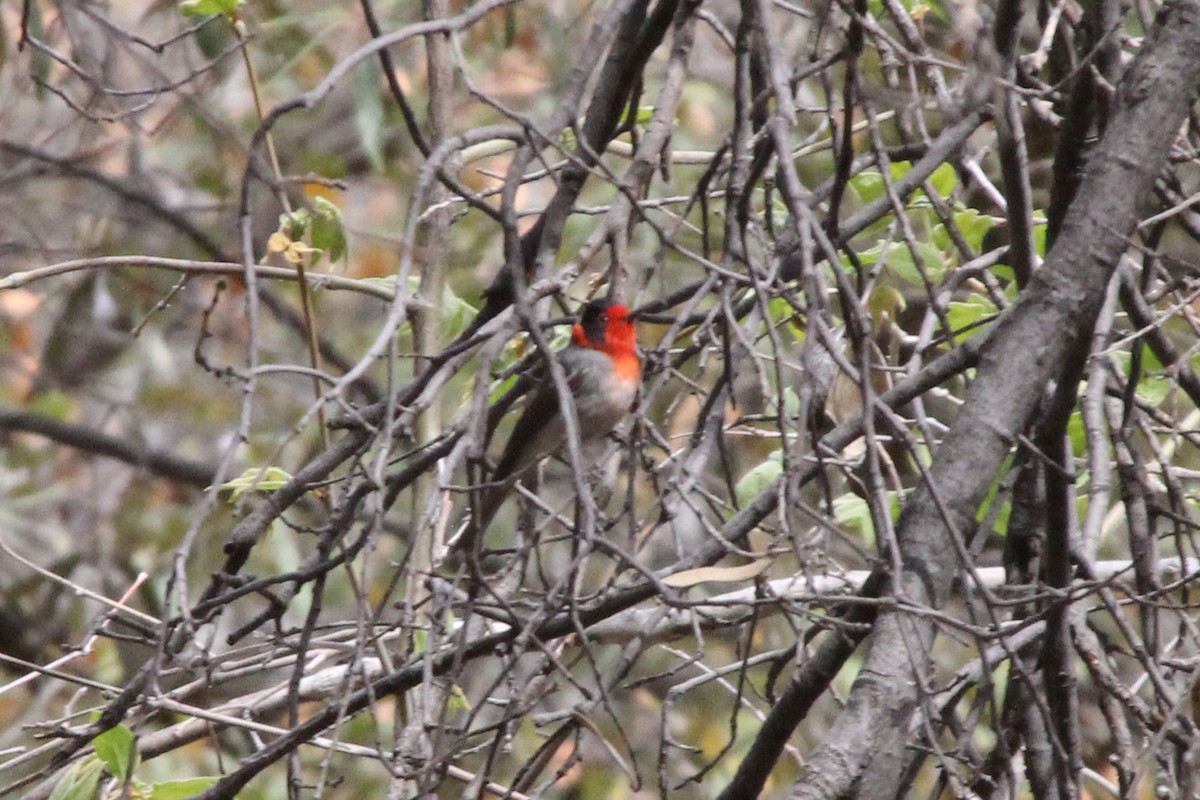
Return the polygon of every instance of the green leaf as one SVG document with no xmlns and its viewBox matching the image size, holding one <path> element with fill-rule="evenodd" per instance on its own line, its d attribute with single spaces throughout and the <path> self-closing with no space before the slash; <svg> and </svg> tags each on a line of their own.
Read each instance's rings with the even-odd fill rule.
<svg viewBox="0 0 1200 800">
<path fill-rule="evenodd" d="M 300 208 L 291 212 L 279 214 L 280 223 L 279 230 L 283 232 L 293 241 L 300 241 L 308 229 L 311 222 L 311 214 L 307 208 Z"/>
<path fill-rule="evenodd" d="M 877 329 L 882 329 L 887 323 L 896 321 L 900 312 L 905 309 L 907 304 L 902 292 L 893 286 L 883 283 L 879 283 L 873 288 L 867 301 L 867 307 Z"/>
<path fill-rule="evenodd" d="M 1004 281 L 1008 284 L 1015 284 L 1016 279 L 1015 272 L 1011 266 L 1004 264 L 997 264 L 991 268 L 992 274 L 997 278 Z"/>
<path fill-rule="evenodd" d="M 1173 388 L 1173 382 L 1163 374 L 1161 364 L 1148 348 L 1143 348 L 1141 368 L 1135 393 L 1138 399 L 1150 406 L 1156 408 L 1164 402 Z M 1125 377 L 1129 378 L 1132 366 L 1132 354 L 1127 351 L 1116 351 L 1110 355 Z"/>
<path fill-rule="evenodd" d="M 48 800 L 94 800 L 98 793 L 99 785 L 104 769 L 104 763 L 95 756 L 89 756 L 71 765 L 56 783 L 50 795 Z"/>
<path fill-rule="evenodd" d="M 978 508 L 976 516 L 976 522 L 981 522 L 986 519 L 999 494 L 1003 478 L 1009 473 L 1015 458 L 1014 454 L 1010 453 L 1004 459 L 998 469 L 985 497 Z M 1006 510 L 1002 506 L 997 512 L 997 518 L 995 529 L 999 532 L 1006 532 L 1007 528 L 1008 517 L 1011 512 L 1011 507 Z M 1003 530 L 1001 530 L 1000 521 L 1001 516 L 1004 523 Z"/>
<path fill-rule="evenodd" d="M 884 252 L 884 244 L 881 242 L 870 248 L 864 249 L 856 253 L 858 260 L 865 266 L 871 266 L 877 263 L 880 259 Z"/>
<path fill-rule="evenodd" d="M 346 239 L 341 211 L 337 206 L 325 198 L 318 196 L 313 199 L 314 211 L 312 218 L 311 242 L 313 247 L 327 254 L 332 263 L 341 260 L 346 251 Z"/>
<path fill-rule="evenodd" d="M 489 405 L 498 401 L 515 386 L 518 380 L 518 375 L 511 375 L 506 379 L 494 390 L 489 398 Z"/>
<path fill-rule="evenodd" d="M 866 500 L 850 492 L 847 492 L 833 499 L 832 506 L 835 519 L 839 524 L 848 529 L 874 539 L 874 527 L 869 506 Z"/>
<path fill-rule="evenodd" d="M 129 778 L 138 765 L 140 757 L 136 749 L 135 737 L 131 729 L 124 725 L 118 725 L 92 739 L 96 754 L 104 763 L 111 775 L 123 782 Z"/>
<path fill-rule="evenodd" d="M 471 711 L 471 705 L 463 689 L 457 684 L 452 684 L 447 703 L 447 708 L 449 712 L 464 711 Z"/>
<path fill-rule="evenodd" d="M 1087 442 L 1086 436 L 1087 436 L 1082 414 L 1078 409 L 1070 415 L 1067 428 L 1067 432 L 1074 456 L 1081 457 L 1086 452 Z"/>
<path fill-rule="evenodd" d="M 963 240 L 977 254 L 982 248 L 984 235 L 997 223 L 994 218 L 970 208 L 959 208 L 954 213 L 952 217 L 954 224 Z M 931 241 L 940 249 L 948 251 L 953 249 L 951 239 L 944 225 L 938 223 L 933 230 Z"/>
<path fill-rule="evenodd" d="M 50 389 L 31 398 L 27 406 L 28 409 L 39 414 L 64 422 L 69 418 L 74 406 L 74 402 L 71 396 L 59 389 Z"/>
<path fill-rule="evenodd" d="M 775 450 L 766 459 L 743 475 L 735 487 L 735 495 L 739 503 L 743 507 L 751 502 L 760 494 L 781 477 L 783 471 L 782 450 Z"/>
<path fill-rule="evenodd" d="M 1001 504 L 997 512 L 995 520 L 993 524 L 993 531 L 1000 536 L 1007 536 L 1008 527 L 1012 511 L 1012 505 L 1011 500 L 1005 499 Z"/>
<path fill-rule="evenodd" d="M 397 277 L 394 273 L 389 275 L 365 277 L 356 279 L 359 283 L 384 289 L 394 295 L 397 287 Z"/>
<path fill-rule="evenodd" d="M 973 251 L 978 252 L 982 250 L 984 237 L 997 223 L 997 219 L 989 215 L 983 214 L 975 209 L 966 208 L 956 211 L 953 215 L 953 219 L 966 243 L 971 247 Z"/>
<path fill-rule="evenodd" d="M 985 330 L 986 326 L 978 324 L 997 313 L 998 309 L 989 299 L 981 295 L 971 295 L 964 301 L 951 301 L 947 306 L 946 316 L 954 334 L 955 341 L 959 343 Z"/>
<path fill-rule="evenodd" d="M 152 800 L 183 800 L 203 792 L 212 786 L 219 780 L 219 776 L 204 776 L 184 779 L 165 781 L 153 784 L 151 788 L 151 794 Z"/>
<path fill-rule="evenodd" d="M 325 217 L 341 222 L 342 220 L 342 213 L 340 208 L 328 199 L 319 195 L 313 196 L 313 204 L 315 212 L 320 216 Z"/>
<path fill-rule="evenodd" d="M 570 154 L 576 150 L 578 142 L 574 130 L 569 127 L 564 129 L 560 135 L 560 146 L 563 151 Z"/>
<path fill-rule="evenodd" d="M 774 297 L 768 300 L 767 307 L 768 316 L 772 323 L 777 326 L 781 323 L 788 322 L 795 322 L 797 315 L 795 309 L 789 301 L 782 297 Z M 789 324 L 788 329 L 792 328 Z"/>
<path fill-rule="evenodd" d="M 1152 349 L 1148 347 L 1143 347 L 1142 352 L 1142 366 L 1143 370 L 1154 372 L 1163 372 L 1164 366 Z"/>
<path fill-rule="evenodd" d="M 653 106 L 639 106 L 634 113 L 634 124 L 640 127 L 644 127 L 652 120 L 655 109 Z M 622 120 L 621 127 L 623 128 L 629 125 L 629 115 L 627 112 Z"/>
<path fill-rule="evenodd" d="M 947 198 L 951 196 L 958 183 L 958 176 L 953 166 L 947 163 L 944 163 L 935 169 L 928 179 L 934 190 L 942 197 Z"/>
<path fill-rule="evenodd" d="M 456 339 L 459 334 L 467 327 L 477 314 L 477 309 L 452 290 L 447 284 L 443 287 L 442 298 L 442 323 L 444 332 L 452 339 Z"/>
<path fill-rule="evenodd" d="M 92 678 L 114 685 L 124 683 L 125 679 L 125 669 L 118 648 L 113 640 L 104 638 L 96 640 L 92 653 Z"/>
<path fill-rule="evenodd" d="M 1139 381 L 1135 391 L 1137 397 L 1152 408 L 1157 408 L 1166 400 L 1173 386 L 1172 380 L 1164 377 L 1158 376 L 1143 375 Z"/>
<path fill-rule="evenodd" d="M 786 417 L 794 419 L 798 417 L 801 411 L 801 404 L 800 397 L 791 386 L 785 386 L 782 393 L 783 403 L 783 412 Z M 769 405 L 772 410 L 775 411 L 775 402 L 773 399 Z"/>
<path fill-rule="evenodd" d="M 221 485 L 219 491 L 231 491 L 230 502 L 237 503 L 249 492 L 270 493 L 282 488 L 293 478 L 290 474 L 277 467 L 253 467 L 246 470 L 239 476 Z"/>
<path fill-rule="evenodd" d="M 241 5 L 242 0 L 182 0 L 179 5 L 179 11 L 186 16 L 198 16 L 229 15 Z"/>
<path fill-rule="evenodd" d="M 848 182 L 850 187 L 855 193 L 863 204 L 867 204 L 884 195 L 885 188 L 881 173 L 875 170 L 866 170 L 853 177 Z"/>
<path fill-rule="evenodd" d="M 1043 222 L 1035 225 L 1033 234 L 1035 250 L 1039 257 L 1044 258 L 1046 254 L 1047 236 L 1047 225 Z"/>
<path fill-rule="evenodd" d="M 208 23 L 201 25 L 191 38 L 204 56 L 213 61 L 217 60 L 232 42 L 235 34 L 232 24 L 212 24 L 217 21 L 214 16 Z M 209 182 L 210 187 L 214 184 L 221 186 L 221 190 L 213 193 L 224 199 L 224 185 L 229 175 L 220 163 L 205 163 L 192 167 L 203 171 L 211 176 Z"/>
<path fill-rule="evenodd" d="M 900 244 L 890 245 L 882 257 L 886 267 L 905 282 L 913 285 L 925 286 L 921 271 L 918 267 L 908 246 Z M 932 282 L 939 282 L 948 267 L 941 252 L 933 245 L 923 242 L 917 242 L 915 248 L 923 263 L 924 272 Z"/>
<path fill-rule="evenodd" d="M 912 167 L 912 163 L 908 161 L 893 161 L 889 166 L 890 177 L 893 182 L 902 178 L 910 172 Z"/>
</svg>

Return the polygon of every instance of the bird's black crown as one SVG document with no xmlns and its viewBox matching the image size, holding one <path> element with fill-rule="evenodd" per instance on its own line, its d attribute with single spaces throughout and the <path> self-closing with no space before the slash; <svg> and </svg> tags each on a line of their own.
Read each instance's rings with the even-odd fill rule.
<svg viewBox="0 0 1200 800">
<path fill-rule="evenodd" d="M 579 323 L 588 339 L 593 342 L 600 343 L 604 342 L 609 315 L 609 311 L 613 303 L 606 299 L 598 299 L 587 302 L 582 308 Z"/>
</svg>

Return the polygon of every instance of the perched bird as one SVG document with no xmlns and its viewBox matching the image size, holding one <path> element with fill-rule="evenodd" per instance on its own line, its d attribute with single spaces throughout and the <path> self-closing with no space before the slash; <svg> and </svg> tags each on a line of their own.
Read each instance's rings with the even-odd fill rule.
<svg viewBox="0 0 1200 800">
<path fill-rule="evenodd" d="M 604 300 L 594 300 L 584 305 L 578 320 L 573 326 L 571 344 L 555 356 L 562 367 L 573 399 L 582 445 L 597 441 L 611 432 L 630 410 L 641 380 L 641 364 L 638 354 L 634 321 L 627 307 Z M 566 444 L 566 427 L 554 381 L 548 372 L 544 372 L 539 386 L 516 424 L 481 500 L 477 527 L 484 531 L 506 496 L 526 472 L 543 458 L 564 448 Z"/>
</svg>

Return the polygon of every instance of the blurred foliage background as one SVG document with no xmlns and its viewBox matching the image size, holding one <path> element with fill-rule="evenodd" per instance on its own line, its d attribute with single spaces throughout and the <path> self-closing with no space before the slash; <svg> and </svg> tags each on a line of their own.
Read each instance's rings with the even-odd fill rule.
<svg viewBox="0 0 1200 800">
<path fill-rule="evenodd" d="M 826 451 L 813 444 L 905 378 L 978 336 L 1021 294 L 1082 167 L 1056 175 L 1082 60 L 1095 59 L 1115 82 L 1156 10 L 1150 2 L 1124 7 L 1106 44 L 1093 35 L 1101 10 L 1034 2 L 1013 26 L 1013 52 L 998 51 L 1007 5 L 878 0 L 862 3 L 313 2 L 34 1 L 0 3 L 0 738 L 0 794 L 83 798 L 129 786 L 161 798 L 198 794 L 291 729 L 305 745 L 252 780 L 239 796 L 710 797 L 730 783 L 791 674 L 846 611 L 840 604 L 886 556 L 893 522 L 957 413 L 971 372 L 958 371 L 901 408 L 902 427 Z M 1168 350 L 1146 341 L 1146 322 L 1119 308 L 1089 362 L 1104 364 L 1097 419 L 1080 402 L 1068 424 L 1076 490 L 1073 534 L 1097 581 L 1078 590 L 1079 633 L 1077 779 L 1095 796 L 1150 796 L 1155 785 L 1185 792 L 1193 757 L 1196 634 L 1187 580 L 1195 573 L 1196 409 L 1187 378 L 1197 366 L 1194 214 L 1178 206 L 1129 251 L 1130 284 Z M 480 414 L 537 355 L 522 312 L 549 321 L 609 292 L 648 315 L 640 330 L 647 380 L 630 421 L 594 460 L 597 528 L 574 536 L 571 468 L 548 464 L 541 492 L 557 519 L 514 501 L 487 537 L 489 586 L 481 590 L 453 543 L 469 526 L 469 492 L 488 449 Z M 1010 658 L 1036 641 L 1047 595 L 1019 593 L 1038 581 L 1036 555 L 1020 557 L 1010 535 L 1021 456 L 1003 467 L 966 540 L 969 566 L 1011 601 L 956 593 L 934 652 L 927 713 L 899 787 L 915 796 L 1029 796 L 1020 727 L 1009 694 Z M 861 664 L 852 656 L 782 750 L 763 796 L 788 796 L 839 709 Z M 358 434 L 363 438 L 266 519 L 251 548 L 227 545 L 303 471 Z M 1162 580 L 1159 607 L 1126 606 L 1120 575 L 1141 547 Z M 586 178 L 541 261 L 518 255 L 570 187 L 571 164 Z M 1166 209 L 1195 190 L 1194 149 L 1183 135 L 1158 197 Z M 416 689 L 370 697 L 363 713 L 337 712 L 362 682 L 415 668 Z M 617 85 L 597 66 L 630 30 L 649 48 Z M 732 519 L 778 485 L 780 498 L 749 540 L 724 541 Z M 713 546 L 727 558 L 666 588 L 646 578 Z M 844 262 L 795 237 L 797 203 L 805 204 Z M 1003 164 L 1008 103 L 1017 122 L 1024 207 Z M 597 153 L 587 121 L 614 87 L 621 113 Z M 512 619 L 536 626 L 580 615 L 555 637 L 502 638 Z M 1137 492 L 1150 507 L 1151 543 L 1131 534 L 1129 505 Z M 1092 480 L 1100 464 L 1133 465 L 1120 492 Z M 1102 133 L 1107 94 L 1095 95 L 1082 139 Z M 97 717 L 127 685 L 138 688 L 117 721 Z M 367 20 L 398 37 L 380 64 Z M 324 709 L 335 718 L 318 740 L 301 725 Z M 506 276 L 530 293 L 505 317 Z M 785 161 L 808 194 L 789 197 Z M 783 120 L 786 159 L 770 120 Z M 566 327 L 543 329 L 561 347 Z"/>
</svg>

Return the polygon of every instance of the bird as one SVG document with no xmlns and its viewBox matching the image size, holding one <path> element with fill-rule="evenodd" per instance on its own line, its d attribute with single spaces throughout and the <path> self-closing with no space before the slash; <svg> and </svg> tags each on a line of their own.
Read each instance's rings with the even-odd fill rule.
<svg viewBox="0 0 1200 800">
<path fill-rule="evenodd" d="M 637 347 L 635 316 L 626 306 L 599 298 L 584 304 L 572 329 L 571 344 L 555 354 L 573 399 L 581 444 L 588 444 L 606 437 L 630 411 L 641 382 L 642 366 Z M 513 428 L 506 445 L 479 503 L 478 531 L 484 531 L 515 484 L 542 459 L 559 451 L 566 445 L 566 425 L 555 384 L 548 372 L 543 371 L 540 384 Z"/>
</svg>

